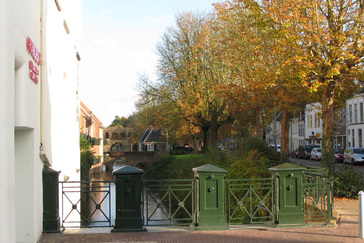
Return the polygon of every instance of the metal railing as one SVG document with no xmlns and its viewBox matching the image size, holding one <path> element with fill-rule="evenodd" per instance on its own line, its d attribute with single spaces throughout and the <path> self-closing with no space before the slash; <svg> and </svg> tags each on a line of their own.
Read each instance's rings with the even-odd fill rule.
<svg viewBox="0 0 364 243">
<path fill-rule="evenodd" d="M 112 227 L 112 220 L 111 216 L 112 212 L 112 207 L 114 207 L 114 196 L 112 196 L 112 188 L 114 185 L 114 181 L 60 181 L 59 183 L 61 188 L 62 198 L 61 212 L 62 222 L 62 228 L 68 228 L 79 227 L 83 228 L 100 227 Z"/>
<path fill-rule="evenodd" d="M 260 223 L 269 222 L 274 222 L 273 191 L 273 178 L 262 178 L 260 179 L 233 179 L 225 180 L 226 188 L 226 202 L 227 220 L 228 224 Z"/>
<path fill-rule="evenodd" d="M 187 225 L 191 224 L 193 220 L 194 204 L 194 180 L 190 179 L 180 179 L 178 180 L 143 180 L 144 200 L 144 213 L 145 217 L 144 224 L 147 225 Z"/>
<path fill-rule="evenodd" d="M 333 184 L 331 180 L 328 175 L 327 170 L 319 168 L 309 168 L 304 172 L 303 185 L 303 193 L 305 221 L 308 224 L 321 223 L 330 224 L 332 214 L 333 194 Z"/>
</svg>

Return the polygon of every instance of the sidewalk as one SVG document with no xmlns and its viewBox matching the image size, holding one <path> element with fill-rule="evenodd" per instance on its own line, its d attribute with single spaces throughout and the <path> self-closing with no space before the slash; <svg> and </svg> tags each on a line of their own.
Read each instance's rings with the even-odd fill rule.
<svg viewBox="0 0 364 243">
<path fill-rule="evenodd" d="M 364 242 L 364 239 L 359 239 L 359 226 L 358 222 L 359 216 L 359 201 L 355 200 L 335 199 L 334 209 L 338 214 L 337 224 L 333 226 L 311 227 L 281 228 L 275 228 L 260 226 L 245 226 L 231 227 L 231 230 L 225 231 L 193 231 L 188 227 L 147 227 L 148 232 L 136 233 L 109 233 L 111 228 L 78 230 L 67 230 L 61 234 L 44 234 L 38 243 L 62 243 L 97 242 L 101 243 L 116 242 L 164 242 L 169 243 L 200 242 L 220 242 L 224 243 L 241 242 L 281 242 L 285 243 L 292 242 Z"/>
</svg>

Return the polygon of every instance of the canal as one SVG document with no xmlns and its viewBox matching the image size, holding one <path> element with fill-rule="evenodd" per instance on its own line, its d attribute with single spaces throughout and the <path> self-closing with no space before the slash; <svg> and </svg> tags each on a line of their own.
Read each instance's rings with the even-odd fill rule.
<svg viewBox="0 0 364 243">
<path fill-rule="evenodd" d="M 111 171 L 104 171 L 101 173 L 95 173 L 90 176 L 90 182 L 61 182 L 60 191 L 62 194 L 62 198 L 60 212 L 63 228 L 74 228 L 113 227 L 115 223 L 115 211 L 116 199 L 114 179 L 115 179 Z M 148 194 L 148 200 L 145 198 L 147 193 L 143 193 L 143 200 L 146 205 L 143 205 L 143 215 L 144 225 L 160 225 L 162 221 L 168 224 L 173 223 L 168 221 L 169 215 L 168 210 L 164 204 L 160 199 L 158 193 Z M 116 170 L 122 167 L 120 164 L 112 169 Z M 147 192 L 145 186 L 142 191 Z"/>
</svg>

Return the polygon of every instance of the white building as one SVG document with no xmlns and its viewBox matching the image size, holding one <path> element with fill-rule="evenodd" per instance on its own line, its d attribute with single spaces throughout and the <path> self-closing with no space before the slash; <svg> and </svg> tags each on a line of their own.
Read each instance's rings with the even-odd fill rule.
<svg viewBox="0 0 364 243">
<path fill-rule="evenodd" d="M 347 140 L 347 146 L 350 147 L 363 147 L 364 141 L 363 142 L 364 120 L 364 106 L 363 108 L 364 100 L 364 93 L 359 93 L 361 94 L 357 94 L 352 98 L 347 100 L 346 103 L 346 124 L 347 132 L 346 130 Z"/>
<path fill-rule="evenodd" d="M 74 176 L 79 165 L 79 146 L 78 99 L 77 94 L 78 84 L 78 61 L 76 57 L 80 30 L 81 6 L 81 0 L 66 1 L 62 0 L 49 1 L 45 0 L 0 0 L 0 69 L 0 145 L 3 151 L 1 161 L 2 175 L 0 179 L 1 186 L 0 193 L 2 197 L 0 201 L 0 207 L 2 211 L 2 218 L 0 228 L 1 242 L 37 242 L 42 232 L 42 217 L 43 209 L 42 186 L 42 173 L 43 163 L 39 156 L 41 143 L 45 146 L 45 153 L 54 169 L 58 170 L 70 177 Z"/>
<path fill-rule="evenodd" d="M 305 138 L 306 144 L 312 144 L 321 145 L 322 137 L 322 124 L 323 126 L 321 115 L 322 117 L 322 107 L 320 103 L 311 103 L 313 104 L 308 104 L 306 105 L 305 114 Z"/>
<path fill-rule="evenodd" d="M 281 116 L 282 112 L 279 112 L 276 116 L 271 122 L 270 124 L 265 131 L 265 135 L 266 141 L 268 144 L 275 145 L 275 144 L 280 145 L 281 143 L 281 135 L 282 131 Z"/>
</svg>

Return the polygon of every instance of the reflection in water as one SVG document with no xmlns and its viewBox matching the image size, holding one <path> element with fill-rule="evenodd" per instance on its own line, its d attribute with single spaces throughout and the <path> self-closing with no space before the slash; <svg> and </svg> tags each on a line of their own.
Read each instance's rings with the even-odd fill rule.
<svg viewBox="0 0 364 243">
<path fill-rule="evenodd" d="M 86 213 L 85 218 L 88 222 L 88 227 L 109 227 L 114 225 L 115 219 L 115 191 L 114 176 L 112 175 L 112 171 L 105 171 L 102 173 L 92 174 L 90 178 L 90 185 L 88 195 L 85 197 L 87 198 L 86 203 L 87 212 Z"/>
<path fill-rule="evenodd" d="M 63 227 L 67 228 L 72 227 L 111 227 L 115 225 L 116 199 L 114 177 L 111 171 L 105 171 L 102 173 L 92 174 L 90 177 L 90 182 L 76 182 L 73 184 L 64 184 L 70 188 L 69 191 L 63 188 L 64 194 L 71 200 L 63 199 Z M 144 186 L 143 200 L 145 204 L 143 208 L 144 220 L 144 225 L 160 225 L 171 224 L 169 217 L 168 203 L 161 202 L 159 193 L 146 193 L 147 189 Z M 114 170 L 118 169 L 122 166 L 114 166 Z M 76 209 L 72 208 L 77 205 Z"/>
</svg>

